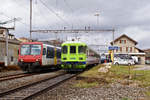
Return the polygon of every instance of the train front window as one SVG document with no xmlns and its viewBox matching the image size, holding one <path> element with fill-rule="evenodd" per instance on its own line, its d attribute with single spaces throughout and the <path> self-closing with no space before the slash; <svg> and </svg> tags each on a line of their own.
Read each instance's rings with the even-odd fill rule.
<svg viewBox="0 0 150 100">
<path fill-rule="evenodd" d="M 76 53 L 76 46 L 70 46 L 70 53 Z"/>
<path fill-rule="evenodd" d="M 67 46 L 63 46 L 62 48 L 62 52 L 65 54 L 67 54 Z"/>
<path fill-rule="evenodd" d="M 86 47 L 84 46 L 79 46 L 78 49 L 78 53 L 86 53 Z"/>
<path fill-rule="evenodd" d="M 40 55 L 41 53 L 41 45 L 31 45 L 31 55 Z"/>
<path fill-rule="evenodd" d="M 30 45 L 22 45 L 21 48 L 21 55 L 30 55 Z"/>
<path fill-rule="evenodd" d="M 41 45 L 22 45 L 21 48 L 21 55 L 40 55 L 41 53 Z"/>
</svg>

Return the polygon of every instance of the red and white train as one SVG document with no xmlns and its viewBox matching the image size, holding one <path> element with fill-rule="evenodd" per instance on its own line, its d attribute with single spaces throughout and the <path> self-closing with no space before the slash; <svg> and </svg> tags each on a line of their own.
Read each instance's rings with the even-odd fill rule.
<svg viewBox="0 0 150 100">
<path fill-rule="evenodd" d="M 45 68 L 58 68 L 58 67 L 61 63 L 61 49 L 62 48 L 58 47 L 52 45 L 46 44 L 42 42 L 26 42 L 21 44 L 20 43 L 19 53 L 18 64 L 23 71 L 32 72 L 38 71 Z"/>
</svg>

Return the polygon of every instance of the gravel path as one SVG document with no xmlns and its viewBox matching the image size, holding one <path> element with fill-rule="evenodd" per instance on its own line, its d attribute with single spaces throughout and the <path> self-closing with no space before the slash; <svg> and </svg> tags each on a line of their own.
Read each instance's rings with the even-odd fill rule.
<svg viewBox="0 0 150 100">
<path fill-rule="evenodd" d="M 120 100 L 124 98 L 128 98 L 132 100 L 145 100 L 145 98 L 146 98 L 144 93 L 146 89 L 138 87 L 128 86 L 129 85 L 124 85 L 117 83 L 101 85 L 97 87 L 91 88 L 78 88 L 73 86 L 74 82 L 75 84 L 76 82 L 75 78 L 71 80 L 67 82 L 66 82 L 61 85 L 57 87 L 52 90 L 50 90 L 43 94 L 33 99 L 34 100 Z"/>
<path fill-rule="evenodd" d="M 150 70 L 150 65 L 139 65 L 139 68 L 133 69 L 136 70 Z"/>
<path fill-rule="evenodd" d="M 7 81 L 0 82 L 0 92 L 3 92 L 12 88 L 14 88 L 27 84 L 32 83 L 30 82 L 35 82 L 48 77 L 51 76 L 57 75 L 56 74 L 56 72 L 52 72 L 48 73 L 45 73 L 31 76 L 27 77 L 20 78 L 11 80 L 7 80 Z M 60 70 L 59 73 L 62 73 Z"/>
<path fill-rule="evenodd" d="M 23 71 L 19 70 L 15 71 L 8 71 L 0 72 L 0 77 L 4 76 L 17 74 L 24 73 Z"/>
</svg>

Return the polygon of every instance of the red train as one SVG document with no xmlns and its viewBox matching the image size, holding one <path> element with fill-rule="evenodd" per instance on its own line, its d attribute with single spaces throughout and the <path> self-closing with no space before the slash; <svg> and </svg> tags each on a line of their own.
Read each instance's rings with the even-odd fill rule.
<svg viewBox="0 0 150 100">
<path fill-rule="evenodd" d="M 61 49 L 60 47 L 52 46 L 54 45 L 45 44 L 41 42 L 28 42 L 20 44 L 19 53 L 18 64 L 23 71 L 31 72 L 38 71 L 45 68 L 58 68 L 58 67 L 61 63 Z"/>
</svg>

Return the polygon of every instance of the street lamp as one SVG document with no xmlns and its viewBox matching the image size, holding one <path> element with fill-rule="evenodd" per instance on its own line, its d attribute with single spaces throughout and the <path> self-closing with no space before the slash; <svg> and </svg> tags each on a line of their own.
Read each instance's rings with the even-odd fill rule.
<svg viewBox="0 0 150 100">
<path fill-rule="evenodd" d="M 98 17 L 97 18 L 97 26 L 99 26 L 99 18 L 100 14 L 99 11 L 97 11 L 94 16 Z"/>
</svg>

